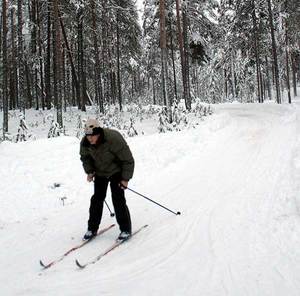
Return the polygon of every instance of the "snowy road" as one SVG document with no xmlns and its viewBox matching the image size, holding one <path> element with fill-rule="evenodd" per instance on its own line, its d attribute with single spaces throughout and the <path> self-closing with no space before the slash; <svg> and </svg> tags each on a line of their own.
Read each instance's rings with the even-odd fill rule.
<svg viewBox="0 0 300 296">
<path fill-rule="evenodd" d="M 138 137 L 128 140 L 136 159 L 136 172 L 130 186 L 176 211 L 181 210 L 182 216 L 175 216 L 127 191 L 127 200 L 132 213 L 133 225 L 149 224 L 149 228 L 96 264 L 79 271 L 74 262 L 75 258 L 85 261 L 96 256 L 110 244 L 118 233 L 117 229 L 112 230 L 46 271 L 41 271 L 37 261 L 41 258 L 45 261 L 54 259 L 79 241 L 85 230 L 91 188 L 86 184 L 78 156 L 78 140 L 74 138 L 62 138 L 17 144 L 0 144 L 0 177 L 5 190 L 0 193 L 0 254 L 1 270 L 0 275 L 1 295 L 155 295 L 186 295 L 191 296 L 206 295 L 262 295 L 300 295 L 300 222 L 298 210 L 300 199 L 297 193 L 300 189 L 300 109 L 297 105 L 291 106 L 268 104 L 227 104 L 216 106 L 217 113 L 195 129 L 177 133 L 160 134 Z M 113 222 L 106 210 L 103 225 Z M 63 207 L 61 197 L 67 197 Z M 54 187 L 53 183 L 59 183 L 60 187 Z"/>
</svg>

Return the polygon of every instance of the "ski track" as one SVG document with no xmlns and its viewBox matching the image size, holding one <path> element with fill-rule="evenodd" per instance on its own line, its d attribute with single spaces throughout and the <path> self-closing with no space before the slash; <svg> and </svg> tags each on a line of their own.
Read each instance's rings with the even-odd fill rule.
<svg viewBox="0 0 300 296">
<path fill-rule="evenodd" d="M 217 296 L 224 295 L 237 296 L 298 295 L 300 288 L 300 226 L 297 196 L 300 186 L 300 154 L 297 150 L 300 146 L 300 106 L 255 105 L 228 104 L 219 106 L 216 114 L 194 130 L 172 134 L 144 136 L 142 140 L 138 138 L 128 139 L 136 159 L 136 176 L 129 185 L 163 204 L 181 212 L 182 216 L 175 216 L 129 192 L 126 197 L 132 213 L 133 227 L 148 223 L 149 227 L 97 263 L 79 271 L 74 262 L 75 258 L 84 263 L 106 249 L 119 233 L 116 227 L 78 251 L 71 254 L 62 261 L 48 270 L 41 271 L 37 261 L 42 258 L 46 263 L 58 257 L 70 247 L 76 245 L 84 232 L 91 189 L 86 187 L 81 167 L 78 161 L 78 141 L 73 139 L 63 140 L 57 139 L 49 144 L 44 143 L 45 151 L 21 158 L 19 164 L 9 157 L 14 154 L 7 153 L 8 160 L 3 156 L 6 166 L 0 170 L 9 199 L 0 196 L 3 207 L 1 211 L 0 245 L 3 250 L 12 249 L 11 253 L 0 252 L 1 267 L 0 280 L 4 295 L 160 295 Z M 31 161 L 42 161 L 45 157 L 57 162 L 43 162 L 37 171 L 30 170 Z M 17 185 L 17 189 L 7 181 L 12 174 L 18 180 L 25 175 L 24 184 Z M 70 203 L 63 207 L 58 198 L 66 194 Z M 48 188 L 55 182 L 62 182 L 62 187 L 54 189 Z M 113 223 L 106 213 L 102 226 Z M 10 146 L 20 158 L 19 144 Z M 43 203 L 39 202 L 40 192 L 46 192 Z M 64 151 L 63 160 L 52 154 Z M 19 200 L 20 190 L 24 198 Z M 27 209 L 23 214 L 22 208 Z"/>
</svg>

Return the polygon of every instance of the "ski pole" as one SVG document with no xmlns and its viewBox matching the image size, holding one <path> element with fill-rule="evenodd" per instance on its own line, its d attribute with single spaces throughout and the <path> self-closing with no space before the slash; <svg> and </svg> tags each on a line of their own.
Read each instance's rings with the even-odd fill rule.
<svg viewBox="0 0 300 296">
<path fill-rule="evenodd" d="M 116 216 L 115 215 L 111 210 L 106 201 L 105 199 L 104 201 L 110 213 L 110 216 L 112 217 Z M 95 182 L 95 179 L 93 179 L 93 182 Z"/>
<path fill-rule="evenodd" d="M 112 217 L 116 216 L 115 215 L 111 210 L 106 201 L 104 201 L 110 213 L 110 216 Z"/>
<path fill-rule="evenodd" d="M 175 212 L 168 208 L 149 198 L 142 194 L 137 192 L 134 190 L 128 187 L 126 187 L 122 186 L 125 188 L 138 195 L 159 206 L 172 213 L 176 215 L 181 215 L 181 212 L 177 211 L 179 212 Z"/>
</svg>

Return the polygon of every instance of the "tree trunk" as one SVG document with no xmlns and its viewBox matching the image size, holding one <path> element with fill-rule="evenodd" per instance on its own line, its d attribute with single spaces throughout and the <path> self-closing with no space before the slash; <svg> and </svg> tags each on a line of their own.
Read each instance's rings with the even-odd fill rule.
<svg viewBox="0 0 300 296">
<path fill-rule="evenodd" d="M 117 77 L 118 95 L 118 99 L 120 111 L 122 111 L 122 95 L 121 84 L 121 80 L 120 57 L 120 48 L 119 23 L 119 14 L 117 11 L 117 16 L 116 21 L 117 25 L 116 29 L 117 39 Z"/>
<path fill-rule="evenodd" d="M 109 95 L 111 100 L 109 101 L 113 104 L 115 104 L 116 98 L 116 82 L 114 69 L 113 65 L 113 61 L 112 56 L 111 49 L 108 45 L 107 51 L 108 57 L 108 79 L 110 90 L 110 95 Z"/>
<path fill-rule="evenodd" d="M 42 50 L 43 52 L 43 46 L 41 37 L 42 27 L 40 16 L 40 4 L 38 0 L 37 3 L 37 16 L 38 36 L 38 47 L 39 67 L 40 84 L 41 102 L 41 106 L 44 111 L 45 107 L 45 97 L 44 80 L 43 61 L 42 56 L 43 58 Z"/>
<path fill-rule="evenodd" d="M 65 49 L 63 45 L 62 56 L 62 91 L 63 105 L 62 109 L 63 107 L 64 112 L 67 112 L 67 99 L 66 86 L 67 82 L 66 75 L 66 62 Z"/>
<path fill-rule="evenodd" d="M 84 70 L 84 59 L 83 38 L 83 9 L 79 8 L 77 15 L 77 19 L 78 47 L 78 72 L 79 76 L 80 94 L 80 109 L 85 112 L 86 110 L 85 90 L 86 90 L 84 80 L 85 82 L 84 75 L 85 75 Z"/>
<path fill-rule="evenodd" d="M 2 38 L 2 54 L 3 76 L 3 139 L 5 139 L 5 135 L 8 131 L 8 75 L 7 54 L 7 5 L 6 0 L 2 0 L 2 33 L 3 31 Z"/>
<path fill-rule="evenodd" d="M 178 102 L 177 88 L 176 73 L 175 60 L 174 53 L 173 36 L 171 24 L 171 21 L 169 21 L 170 39 L 171 51 L 171 55 L 172 63 L 173 73 L 174 87 L 175 101 Z M 170 99 L 170 105 L 172 106 L 173 103 Z"/>
<path fill-rule="evenodd" d="M 267 86 L 268 96 L 269 100 L 272 100 L 271 83 L 270 76 L 269 68 L 269 65 L 267 56 L 265 56 L 265 62 L 266 72 Z"/>
<path fill-rule="evenodd" d="M 233 54 L 231 51 L 231 74 L 232 86 L 232 90 L 233 100 L 236 100 L 237 96 L 236 84 L 235 77 L 235 70 L 233 58 Z"/>
<path fill-rule="evenodd" d="M 185 105 L 187 110 L 191 110 L 190 100 L 189 100 L 187 87 L 186 70 L 186 65 L 184 51 L 183 36 L 181 26 L 180 10 L 181 10 L 180 4 L 180 0 L 176 0 L 176 9 L 177 25 L 178 37 L 180 53 L 181 65 L 182 78 L 183 90 L 183 98 L 185 101 Z"/>
<path fill-rule="evenodd" d="M 225 68 L 224 69 L 224 87 L 225 97 L 227 100 L 228 96 L 228 83 L 227 72 Z"/>
<path fill-rule="evenodd" d="M 55 93 L 54 93 L 57 111 L 57 121 L 61 128 L 63 126 L 62 105 L 61 81 L 61 64 L 62 60 L 61 53 L 61 35 L 60 30 L 59 19 L 58 0 L 53 0 L 54 22 L 53 20 L 54 34 L 54 65 L 56 81 L 54 84 Z"/>
<path fill-rule="evenodd" d="M 72 78 L 71 72 L 69 66 L 67 62 L 67 53 L 65 53 L 66 57 L 66 95 L 68 99 L 68 102 L 69 106 L 73 106 L 73 94 L 71 88 L 72 80 L 71 82 Z"/>
<path fill-rule="evenodd" d="M 272 42 L 272 49 L 273 59 L 274 71 L 274 75 L 276 91 L 276 100 L 279 105 L 281 102 L 280 86 L 279 81 L 279 73 L 277 55 L 277 48 L 275 38 L 274 26 L 273 17 L 273 13 L 271 5 L 271 0 L 267 0 L 269 17 L 270 27 Z"/>
<path fill-rule="evenodd" d="M 37 2 L 36 0 L 30 0 L 32 1 L 28 2 L 29 8 L 31 3 L 30 17 L 30 21 L 31 43 L 31 56 L 29 59 L 30 70 L 29 71 L 30 78 L 32 81 L 32 89 L 30 90 L 32 93 L 35 104 L 37 110 L 39 109 L 38 88 L 38 70 L 37 72 L 38 67 L 37 62 L 38 58 L 37 51 L 37 30 L 38 26 L 37 21 L 37 12 L 36 8 Z"/>
<path fill-rule="evenodd" d="M 17 100 L 19 101 L 19 106 L 24 115 L 25 113 L 26 104 L 25 87 L 25 73 L 24 56 L 23 35 L 23 0 L 18 0 L 17 6 L 18 14 L 18 67 L 18 96 Z"/>
<path fill-rule="evenodd" d="M 103 80 L 103 101 L 108 101 L 110 96 L 109 91 L 109 68 L 108 45 L 109 41 L 108 40 L 108 34 L 109 26 L 107 18 L 108 12 L 107 8 L 106 7 L 106 0 L 102 0 L 102 5 L 101 9 L 102 15 L 102 19 L 101 17 L 102 23 L 101 25 L 102 29 L 102 53 L 101 51 L 102 56 L 102 60 Z"/>
<path fill-rule="evenodd" d="M 68 58 L 71 66 L 72 78 L 73 83 L 75 90 L 76 99 L 79 104 L 78 107 L 80 104 L 80 87 L 78 79 L 78 76 L 75 67 L 73 59 L 72 52 L 71 48 L 70 48 L 66 33 L 62 18 L 61 19 L 61 14 L 59 18 L 60 22 L 60 25 L 62 32 L 66 49 L 67 51 Z M 74 98 L 74 95 L 73 96 Z"/>
<path fill-rule="evenodd" d="M 292 71 L 293 88 L 294 96 L 295 98 L 297 95 L 297 77 L 296 79 L 297 74 L 295 73 L 297 73 L 296 64 L 296 59 L 292 53 L 291 57 Z"/>
<path fill-rule="evenodd" d="M 161 58 L 161 69 L 162 87 L 163 101 L 165 106 L 169 106 L 168 98 L 167 83 L 167 74 L 166 76 L 167 67 L 166 38 L 166 30 L 165 23 L 166 25 L 165 18 L 165 0 L 161 0 L 159 1 L 160 21 L 160 38 Z"/>
<path fill-rule="evenodd" d="M 100 111 L 102 113 L 104 113 L 103 93 L 102 86 L 101 70 L 100 57 L 98 39 L 97 35 L 96 14 L 95 2 L 96 1 L 92 0 L 90 2 L 91 7 L 92 19 L 92 23 L 93 41 L 94 45 L 95 65 L 95 83 L 96 101 L 98 102 Z"/>
<path fill-rule="evenodd" d="M 17 56 L 16 49 L 16 36 L 15 31 L 16 33 L 15 16 L 15 9 L 16 8 L 12 7 L 10 12 L 11 24 L 11 61 L 10 66 L 11 64 L 11 68 L 10 81 L 11 79 L 10 88 L 10 105 L 11 109 L 15 109 L 16 108 L 18 104 L 17 99 L 18 95 L 16 94 L 18 93 L 17 86 L 17 61 L 16 54 Z"/>
<path fill-rule="evenodd" d="M 189 107 L 189 111 L 191 108 L 191 99 L 190 80 L 190 76 L 189 53 L 189 46 L 188 29 L 188 25 L 189 21 L 188 18 L 187 5 L 186 5 L 182 12 L 183 24 L 183 35 L 184 45 L 185 68 L 186 84 L 187 104 Z"/>
<path fill-rule="evenodd" d="M 151 78 L 152 78 L 152 83 L 153 97 L 153 104 L 156 105 L 156 99 L 155 84 L 155 80 L 153 76 L 153 74 Z"/>
<path fill-rule="evenodd" d="M 3 25 L 2 20 L 2 15 L 0 12 L 0 26 L 1 24 L 0 31 L 0 56 L 2 56 L 2 23 Z M 0 82 L 1 84 L 1 79 Z"/>
<path fill-rule="evenodd" d="M 259 47 L 259 39 L 257 30 L 257 26 L 256 13 L 255 4 L 254 0 L 252 0 L 252 19 L 253 23 L 254 39 L 255 56 L 256 60 L 256 68 L 257 86 L 258 101 L 259 103 L 263 103 L 263 101 L 261 95 L 261 89 L 262 87 L 260 77 L 260 66 Z"/>
<path fill-rule="evenodd" d="M 28 108 L 32 108 L 32 100 L 31 85 L 31 77 L 30 72 L 26 58 L 24 61 L 25 67 L 26 86 L 26 92 L 27 102 L 27 106 Z"/>
<path fill-rule="evenodd" d="M 47 43 L 46 52 L 45 71 L 45 103 L 48 110 L 52 109 L 51 108 L 51 0 L 48 0 L 47 22 Z"/>
<path fill-rule="evenodd" d="M 285 21 L 285 52 L 286 58 L 285 56 L 286 62 L 286 81 L 287 85 L 288 101 L 290 105 L 291 103 L 291 97 L 290 84 L 289 63 L 289 52 L 288 48 L 289 44 L 288 39 L 288 30 L 289 28 L 287 18 Z M 287 0 L 286 2 L 286 9 L 287 7 Z"/>
</svg>

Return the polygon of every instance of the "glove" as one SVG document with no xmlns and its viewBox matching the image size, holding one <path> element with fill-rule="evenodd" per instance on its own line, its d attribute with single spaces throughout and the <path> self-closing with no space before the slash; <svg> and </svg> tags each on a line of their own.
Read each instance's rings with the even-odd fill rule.
<svg viewBox="0 0 300 296">
<path fill-rule="evenodd" d="M 128 181 L 126 180 L 122 180 L 119 184 L 119 185 L 123 190 L 126 189 L 127 189 L 128 185 Z"/>
<path fill-rule="evenodd" d="M 94 179 L 95 173 L 91 173 L 87 175 L 87 180 L 88 182 L 92 182 Z"/>
</svg>

